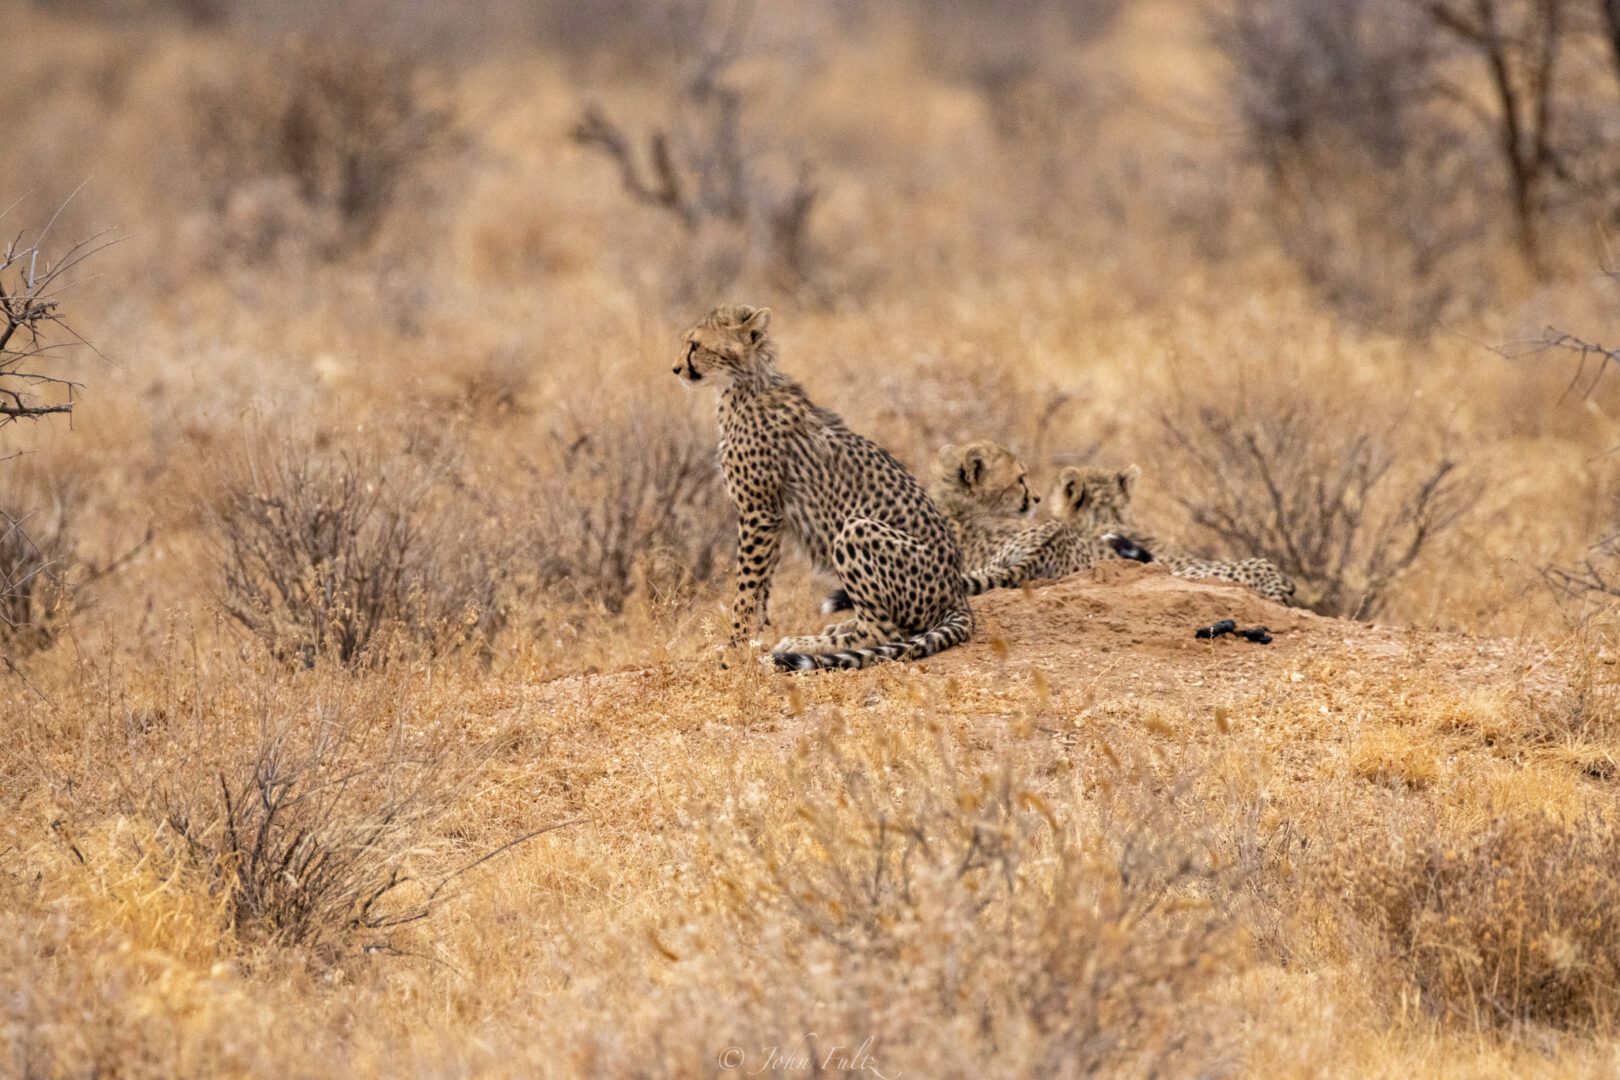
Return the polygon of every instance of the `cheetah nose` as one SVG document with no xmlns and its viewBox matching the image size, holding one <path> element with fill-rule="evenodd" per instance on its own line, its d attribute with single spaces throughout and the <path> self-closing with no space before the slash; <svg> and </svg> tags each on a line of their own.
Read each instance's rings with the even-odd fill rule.
<svg viewBox="0 0 1620 1080">
<path fill-rule="evenodd" d="M 672 368 L 672 373 L 678 375 L 679 375 L 681 371 L 681 367 L 678 365 Z"/>
<path fill-rule="evenodd" d="M 1038 504 L 1041 500 L 1041 496 L 1032 494 L 1031 498 L 1033 502 Z"/>
</svg>

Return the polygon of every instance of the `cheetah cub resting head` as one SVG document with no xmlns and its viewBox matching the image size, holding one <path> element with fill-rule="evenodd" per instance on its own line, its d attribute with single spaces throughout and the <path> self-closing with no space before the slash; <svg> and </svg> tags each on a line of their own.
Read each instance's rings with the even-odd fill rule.
<svg viewBox="0 0 1620 1080">
<path fill-rule="evenodd" d="M 1059 472 L 1048 502 L 1048 512 L 1056 519 L 1069 521 L 1084 529 L 1099 531 L 1126 527 L 1127 515 L 1134 487 L 1141 474 L 1140 468 L 1134 464 L 1123 470 L 1115 471 L 1093 468 L 1066 467 Z"/>
<path fill-rule="evenodd" d="M 1054 520 L 1068 522 L 1088 531 L 1131 529 L 1129 507 L 1140 470 L 1134 465 L 1122 471 L 1093 468 L 1066 467 L 1059 473 L 1046 505 Z M 1190 579 L 1216 579 L 1241 584 L 1278 603 L 1290 604 L 1296 590 L 1295 583 L 1268 559 L 1255 558 L 1233 561 L 1206 559 L 1160 548 L 1150 537 L 1145 542 L 1155 550 L 1154 560 L 1164 564 L 1174 576 Z"/>
<path fill-rule="evenodd" d="M 1024 464 L 1005 447 L 993 442 L 982 440 L 959 446 L 953 444 L 941 447 L 936 458 L 934 480 L 929 489 L 931 495 L 947 514 L 982 513 L 1001 516 L 1027 515 L 1041 499 L 1030 490 Z"/>
<path fill-rule="evenodd" d="M 929 494 L 948 519 L 962 551 L 964 584 L 970 596 L 994 589 L 1019 587 L 1029 581 L 1061 578 L 1090 567 L 1100 560 L 1121 558 L 1149 562 L 1153 557 L 1132 539 L 1114 530 L 1086 530 L 1067 522 L 1032 520 L 1028 515 L 1040 499 L 1030 489 L 1025 464 L 1006 447 L 989 440 L 942 447 L 935 458 Z M 849 601 L 842 591 L 832 592 L 823 603 L 822 610 L 829 614 L 849 608 Z"/>
</svg>

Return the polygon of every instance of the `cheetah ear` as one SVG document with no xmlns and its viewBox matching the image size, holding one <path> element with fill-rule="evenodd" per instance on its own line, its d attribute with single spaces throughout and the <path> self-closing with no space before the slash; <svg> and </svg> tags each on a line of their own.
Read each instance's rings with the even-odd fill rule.
<svg viewBox="0 0 1620 1080">
<path fill-rule="evenodd" d="M 1133 488 L 1141 473 L 1140 466 L 1133 464 L 1117 474 L 1117 481 L 1121 494 L 1129 497 Z"/>
<path fill-rule="evenodd" d="M 769 308 L 750 308 L 745 306 L 739 309 L 739 318 L 738 329 L 750 344 L 756 344 L 764 338 L 770 319 L 771 313 Z"/>
<path fill-rule="evenodd" d="M 984 453 L 982 449 L 974 448 L 967 451 L 962 460 L 962 464 L 958 471 L 959 479 L 964 487 L 971 487 L 979 481 L 983 474 L 985 466 Z"/>
</svg>

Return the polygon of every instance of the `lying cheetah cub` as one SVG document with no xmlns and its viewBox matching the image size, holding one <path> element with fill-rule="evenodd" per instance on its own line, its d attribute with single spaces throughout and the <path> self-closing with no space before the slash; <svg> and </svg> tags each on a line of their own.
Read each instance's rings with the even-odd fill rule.
<svg viewBox="0 0 1620 1080">
<path fill-rule="evenodd" d="M 1128 528 L 1128 513 L 1134 485 L 1141 471 L 1134 465 L 1123 471 L 1067 467 L 1059 473 L 1048 502 L 1048 509 L 1055 521 L 1069 522 L 1084 530 L 1123 530 Z M 1277 603 L 1290 603 L 1295 591 L 1295 583 L 1266 558 L 1253 558 L 1237 561 L 1208 560 L 1176 552 L 1162 551 L 1154 547 L 1154 559 L 1168 567 L 1174 576 L 1190 579 L 1217 579 L 1244 585 Z"/>
<path fill-rule="evenodd" d="M 993 588 L 1015 587 L 1031 580 L 1060 578 L 1087 568 L 1104 559 L 1131 558 L 1146 562 L 1151 558 L 1119 530 L 1091 530 L 1060 521 L 1033 521 L 1024 516 L 1040 498 L 1029 491 L 1026 466 L 1005 447 L 992 441 L 978 441 L 961 446 L 947 445 L 939 451 L 929 492 L 950 520 L 962 548 L 970 594 Z"/>
<path fill-rule="evenodd" d="M 988 440 L 959 446 L 949 445 L 939 450 L 929 493 L 950 521 L 963 553 L 965 585 L 970 596 L 993 589 L 1018 587 L 1028 581 L 1060 578 L 1087 568 L 1104 559 L 1127 558 L 1151 562 L 1151 556 L 1126 536 L 1103 530 L 1087 531 L 1063 521 L 1033 521 L 1026 516 L 1039 499 L 1028 487 L 1026 466 L 1006 448 Z M 823 602 L 823 612 L 843 610 L 848 601 L 836 591 Z"/>
<path fill-rule="evenodd" d="M 817 569 L 835 574 L 853 606 L 853 618 L 826 627 L 819 636 L 783 638 L 767 660 L 780 669 L 861 668 L 877 661 L 923 658 L 968 640 L 974 627 L 962 577 L 960 549 L 947 521 L 914 477 L 890 454 L 848 428 L 838 416 L 813 404 L 802 389 L 777 370 L 775 350 L 768 335 L 769 309 L 724 305 L 713 310 L 689 330 L 674 373 L 688 384 L 718 387 L 719 457 L 725 483 L 739 515 L 737 594 L 733 608 L 731 644 L 739 643 L 758 629 L 784 536 L 798 540 Z"/>
</svg>

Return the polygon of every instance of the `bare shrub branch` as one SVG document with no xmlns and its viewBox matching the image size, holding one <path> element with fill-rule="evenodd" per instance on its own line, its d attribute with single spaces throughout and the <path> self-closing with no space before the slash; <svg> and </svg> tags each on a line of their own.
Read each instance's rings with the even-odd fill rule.
<svg viewBox="0 0 1620 1080">
<path fill-rule="evenodd" d="M 810 162 L 801 160 L 789 179 L 775 176 L 761 165 L 761 143 L 744 127 L 745 95 L 727 76 L 746 55 L 753 5 L 739 2 L 723 27 L 704 36 L 699 50 L 665 117 L 651 128 L 640 151 L 634 138 L 598 104 L 587 104 L 571 133 L 578 144 L 597 150 L 614 163 L 626 193 L 636 201 L 668 212 L 680 223 L 691 245 L 699 234 L 735 234 L 724 255 L 712 268 L 715 288 L 727 286 L 758 254 L 770 269 L 786 272 L 790 284 L 811 284 L 812 268 L 808 241 L 809 223 L 820 193 Z"/>
<path fill-rule="evenodd" d="M 1444 451 L 1414 464 L 1402 461 L 1395 430 L 1363 416 L 1346 421 L 1315 402 L 1289 401 L 1261 409 L 1228 410 L 1208 404 L 1158 416 L 1167 453 L 1189 480 L 1173 494 L 1195 525 L 1228 547 L 1231 554 L 1266 557 L 1301 585 L 1301 597 L 1314 611 L 1363 618 L 1375 616 L 1388 599 L 1389 589 L 1414 563 L 1434 538 L 1453 526 L 1478 498 L 1477 488 L 1462 479 L 1459 462 Z"/>
<path fill-rule="evenodd" d="M 75 344 L 84 344 L 83 339 L 66 321 L 60 298 L 72 284 L 69 274 L 113 242 L 103 233 L 75 243 L 53 261 L 41 247 L 51 232 L 49 225 L 31 240 L 24 232 L 15 233 L 0 251 L 0 427 L 19 419 L 37 419 L 46 415 L 72 413 L 73 394 L 80 384 L 46 370 L 54 355 Z M 35 397 L 39 388 L 56 387 L 66 393 L 65 401 L 44 404 Z"/>
<path fill-rule="evenodd" d="M 1538 337 L 1496 348 L 1496 353 L 1514 361 L 1526 357 L 1542 357 L 1548 354 L 1559 354 L 1575 357 L 1576 366 L 1564 395 L 1578 394 L 1585 399 L 1591 395 L 1611 365 L 1620 362 L 1620 349 L 1549 326 Z M 1620 283 L 1620 272 L 1611 270 L 1604 273 L 1612 282 Z"/>
</svg>

